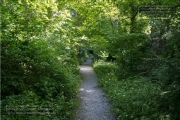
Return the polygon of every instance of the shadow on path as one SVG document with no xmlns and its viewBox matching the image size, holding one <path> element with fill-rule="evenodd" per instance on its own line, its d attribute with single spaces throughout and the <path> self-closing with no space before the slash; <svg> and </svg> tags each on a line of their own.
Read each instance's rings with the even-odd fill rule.
<svg viewBox="0 0 180 120">
<path fill-rule="evenodd" d="M 114 115 L 110 110 L 111 108 L 109 104 L 107 99 L 102 95 L 104 95 L 103 91 L 99 88 L 98 89 L 97 77 L 93 70 L 92 65 L 92 61 L 90 58 L 80 66 L 80 71 L 82 78 L 82 84 L 80 88 L 79 93 L 80 105 L 76 112 L 76 115 L 74 119 L 72 120 L 116 120 L 115 116 Z"/>
</svg>

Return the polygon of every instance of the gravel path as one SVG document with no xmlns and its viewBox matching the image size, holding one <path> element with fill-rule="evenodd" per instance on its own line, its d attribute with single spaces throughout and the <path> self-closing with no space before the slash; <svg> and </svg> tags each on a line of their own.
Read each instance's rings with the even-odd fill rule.
<svg viewBox="0 0 180 120">
<path fill-rule="evenodd" d="M 80 72 L 83 80 L 79 91 L 80 105 L 77 111 L 76 110 L 76 115 L 74 119 L 75 120 L 116 120 L 116 119 L 113 113 L 111 113 L 110 108 L 111 108 L 109 104 L 108 105 L 108 100 L 104 97 L 104 93 L 103 92 L 98 86 L 97 81 L 97 77 L 92 68 L 91 63 L 92 65 L 92 61 L 91 59 L 87 59 L 87 61 L 80 66 Z"/>
</svg>

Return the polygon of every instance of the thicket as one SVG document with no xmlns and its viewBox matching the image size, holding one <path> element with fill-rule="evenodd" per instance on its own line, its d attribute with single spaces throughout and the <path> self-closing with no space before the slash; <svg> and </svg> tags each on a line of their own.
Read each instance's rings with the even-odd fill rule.
<svg viewBox="0 0 180 120">
<path fill-rule="evenodd" d="M 79 61 L 78 60 L 78 47 L 77 40 L 78 36 L 75 36 L 72 26 L 74 25 L 73 17 L 71 14 L 70 8 L 66 7 L 63 2 L 48 1 L 4 1 L 1 5 L 1 77 L 1 98 L 2 120 L 17 120 L 34 119 L 38 120 L 53 119 L 69 119 L 73 113 L 72 111 L 77 104 L 76 97 L 80 81 L 78 70 Z"/>
<path fill-rule="evenodd" d="M 100 82 L 101 84 L 107 92 L 110 99 L 115 108 L 115 110 L 118 114 L 120 118 L 125 119 L 167 119 L 178 120 L 180 116 L 179 115 L 179 106 L 180 94 L 179 71 L 180 66 L 179 61 L 179 27 L 178 21 L 179 11 L 178 2 L 172 1 L 171 4 L 173 4 L 174 9 L 173 14 L 168 14 L 166 19 L 155 18 L 157 16 L 150 17 L 147 15 L 144 16 L 144 19 L 137 16 L 138 15 L 137 10 L 138 6 L 142 5 L 144 1 L 137 3 L 132 3 L 132 1 L 123 2 L 121 1 L 113 1 L 121 13 L 119 13 L 121 17 L 125 17 L 130 19 L 120 19 L 122 18 L 112 19 L 116 16 L 111 13 L 110 19 L 110 23 L 111 27 L 107 26 L 110 29 L 107 29 L 109 34 L 102 36 L 107 40 L 102 46 L 106 46 L 99 55 L 108 57 L 106 56 L 109 54 L 116 58 L 115 63 L 117 69 L 111 69 L 107 63 L 102 63 L 106 65 L 100 65 L 100 67 L 95 68 L 96 72 L 101 76 Z M 135 109 L 133 105 L 125 107 L 123 106 L 134 102 L 126 100 L 127 98 L 130 99 L 135 100 L 134 97 L 141 98 L 144 100 L 144 105 L 153 102 L 152 107 L 143 108 L 143 104 L 139 105 L 144 111 L 139 112 L 130 111 Z M 130 90 L 137 84 L 139 85 L 137 89 L 142 90 L 142 96 L 138 93 L 136 89 Z M 158 5 L 159 4 L 168 4 L 168 1 L 159 1 Z M 124 91 L 125 97 L 129 95 L 130 96 L 125 99 L 123 97 L 120 91 Z M 150 117 L 146 109 L 150 113 L 158 112 Z M 147 99 L 142 97 L 143 95 L 147 95 Z M 154 0 L 154 3 L 148 3 L 153 5 L 157 3 Z M 125 100 L 127 102 L 121 103 L 121 100 Z M 153 90 L 148 92 L 148 88 L 149 89 Z M 148 96 L 149 95 L 152 97 L 148 98 Z M 137 82 L 140 81 L 140 85 Z M 151 98 L 151 101 L 148 100 Z"/>
<path fill-rule="evenodd" d="M 171 31 L 166 31 L 160 38 L 158 35 L 158 39 L 152 40 L 152 38 L 147 35 L 140 33 L 136 33 L 124 34 L 118 35 L 114 38 L 110 42 L 108 51 L 113 54 L 116 59 L 113 63 L 100 62 L 94 63 L 94 68 L 96 72 L 100 78 L 100 83 L 107 93 L 109 98 L 111 101 L 115 111 L 120 119 L 167 119 L 178 120 L 180 116 L 179 115 L 179 110 L 180 91 L 179 74 L 180 70 L 179 57 L 179 29 L 175 27 L 171 27 Z"/>
<path fill-rule="evenodd" d="M 115 104 L 116 112 L 122 114 L 122 117 L 130 119 L 135 118 L 139 119 L 145 117 L 152 119 L 147 113 L 152 113 L 154 119 L 163 117 L 164 115 L 168 115 L 166 119 L 179 119 L 179 114 L 180 84 L 179 80 L 180 76 L 180 64 L 179 59 L 180 55 L 179 30 L 179 2 L 175 0 L 169 1 L 164 0 L 156 1 L 152 0 L 147 2 L 146 0 L 138 1 L 134 0 L 126 1 L 115 0 L 111 1 L 100 0 L 96 1 L 87 0 L 71 1 L 72 0 L 62 1 L 51 0 L 45 1 L 31 1 L 27 0 L 11 1 L 3 0 L 1 6 L 1 61 L 2 90 L 1 91 L 3 119 L 22 119 L 30 117 L 26 119 L 33 119 L 38 115 L 7 115 L 8 111 L 16 112 L 13 108 L 20 106 L 26 110 L 30 106 L 50 106 L 48 110 L 52 113 L 51 106 L 56 113 L 51 115 L 54 120 L 56 116 L 63 119 L 68 119 L 71 113 L 70 110 L 75 105 L 74 99 L 76 95 L 79 81 L 78 71 L 77 66 L 87 58 L 89 53 L 93 53 L 94 59 L 99 59 L 106 60 L 109 54 L 116 59 L 114 64 L 103 63 L 96 71 L 98 72 L 102 71 L 107 74 L 107 78 L 101 79 L 101 83 L 112 96 L 112 104 Z M 170 10 L 165 16 L 168 19 L 161 19 L 155 15 L 150 16 L 146 14 L 139 16 L 139 7 L 142 5 L 171 5 Z M 137 102 L 130 106 L 126 103 L 120 104 L 121 99 L 127 102 L 131 98 Z M 120 90 L 124 91 L 129 98 L 123 97 Z M 139 98 L 143 98 L 143 104 L 140 106 Z M 47 119 L 39 115 L 37 119 Z M 130 111 L 132 105 L 136 112 Z M 126 112 L 122 111 L 126 106 L 128 107 Z M 142 90 L 142 96 L 138 89 Z M 150 105 L 154 106 L 154 109 L 149 107 Z M 150 96 L 155 99 L 149 100 Z M 135 90 L 130 89 L 132 85 Z M 143 96 L 148 93 L 147 98 Z M 140 85 L 136 89 L 136 84 Z M 117 87 L 111 87 L 111 84 Z M 153 113 L 157 111 L 157 115 Z M 139 110 L 142 108 L 144 111 Z M 98 73 L 101 75 L 104 73 Z M 138 113 L 140 111 L 143 113 Z"/>
<path fill-rule="evenodd" d="M 164 95 L 164 93 L 159 84 L 155 83 L 152 83 L 150 79 L 146 77 L 136 75 L 136 76 L 127 77 L 123 79 L 118 79 L 116 72 L 119 68 L 116 63 L 110 63 L 102 61 L 95 61 L 93 66 L 99 78 L 99 82 L 102 87 L 107 94 L 107 96 L 112 104 L 113 108 L 113 110 L 116 114 L 119 120 L 120 119 L 124 120 L 145 119 L 161 119 L 165 120 L 170 118 L 169 114 L 164 111 L 161 105 L 164 105 L 161 103 L 161 99 Z M 123 68 L 122 71 L 123 73 Z"/>
<path fill-rule="evenodd" d="M 179 101 L 180 99 L 180 80 L 179 82 L 180 74 L 180 64 L 179 60 L 180 56 L 180 45 L 179 41 L 180 33 L 179 29 L 176 28 L 171 31 L 172 32 L 167 33 L 163 36 L 165 36 L 165 44 L 158 50 L 159 52 L 158 54 L 153 61 L 153 66 L 150 72 L 149 71 L 149 76 L 153 82 L 154 81 L 161 83 L 163 90 L 167 91 L 166 96 L 165 94 L 162 100 L 163 106 L 166 110 L 170 112 L 171 116 L 171 119 L 180 119 L 179 113 L 180 105 Z"/>
</svg>

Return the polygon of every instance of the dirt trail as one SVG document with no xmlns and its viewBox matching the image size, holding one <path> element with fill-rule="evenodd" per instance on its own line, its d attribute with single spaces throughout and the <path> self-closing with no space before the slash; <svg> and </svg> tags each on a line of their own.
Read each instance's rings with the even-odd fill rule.
<svg viewBox="0 0 180 120">
<path fill-rule="evenodd" d="M 92 64 L 92 60 L 91 59 L 87 59 L 87 61 L 80 66 L 80 72 L 83 80 L 79 91 L 80 105 L 77 111 L 76 110 L 76 115 L 74 119 L 75 120 L 116 120 L 114 114 L 112 114 L 110 110 L 111 108 L 109 104 L 107 99 L 104 96 L 104 94 L 102 90 L 98 87 L 97 78 L 96 74 L 95 74 L 91 65 Z"/>
</svg>

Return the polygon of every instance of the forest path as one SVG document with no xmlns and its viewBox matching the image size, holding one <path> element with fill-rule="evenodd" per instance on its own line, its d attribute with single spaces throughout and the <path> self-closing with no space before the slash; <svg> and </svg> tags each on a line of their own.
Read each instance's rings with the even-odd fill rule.
<svg viewBox="0 0 180 120">
<path fill-rule="evenodd" d="M 92 67 L 92 61 L 90 58 L 80 66 L 80 71 L 82 78 L 82 83 L 79 92 L 80 105 L 76 112 L 76 114 L 74 120 L 116 120 L 115 115 L 110 111 L 111 107 L 108 102 L 108 101 L 104 96 L 104 94 L 102 90 L 98 87 L 97 78 L 97 77 Z"/>
</svg>

